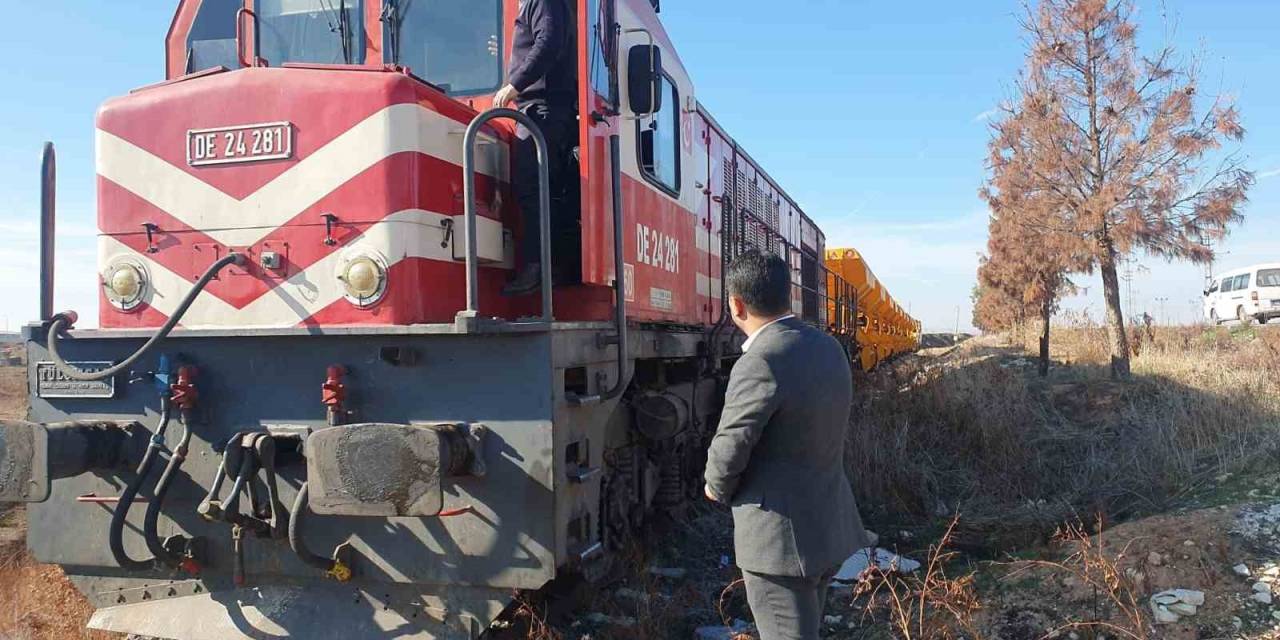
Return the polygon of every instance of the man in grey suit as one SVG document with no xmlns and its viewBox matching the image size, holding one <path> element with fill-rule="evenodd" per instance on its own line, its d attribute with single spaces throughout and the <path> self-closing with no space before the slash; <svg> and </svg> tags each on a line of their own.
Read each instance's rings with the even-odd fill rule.
<svg viewBox="0 0 1280 640">
<path fill-rule="evenodd" d="M 844 468 L 843 452 L 853 390 L 847 353 L 834 339 L 791 315 L 790 268 L 779 256 L 751 251 L 734 260 L 725 274 L 733 323 L 747 335 L 743 355 L 732 369 L 720 423 L 710 446 L 705 477 L 708 498 L 732 506 L 736 560 L 743 572 L 747 598 L 762 640 L 817 640 L 828 584 L 842 562 L 859 549 L 869 545 Z"/>
</svg>

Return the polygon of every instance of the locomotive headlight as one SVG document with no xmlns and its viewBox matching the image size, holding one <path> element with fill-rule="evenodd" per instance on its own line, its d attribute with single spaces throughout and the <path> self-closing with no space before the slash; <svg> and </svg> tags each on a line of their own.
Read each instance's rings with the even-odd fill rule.
<svg viewBox="0 0 1280 640">
<path fill-rule="evenodd" d="M 350 257 L 340 269 L 337 277 L 342 283 L 348 300 L 360 307 L 370 306 L 378 301 L 385 294 L 387 282 L 387 270 L 383 261 L 374 256 L 366 254 L 357 254 Z"/>
<path fill-rule="evenodd" d="M 120 259 L 110 263 L 108 267 L 103 274 L 103 283 L 104 293 L 112 305 L 122 310 L 130 310 L 138 306 L 145 296 L 148 284 L 145 269 L 139 264 L 126 259 Z"/>
</svg>

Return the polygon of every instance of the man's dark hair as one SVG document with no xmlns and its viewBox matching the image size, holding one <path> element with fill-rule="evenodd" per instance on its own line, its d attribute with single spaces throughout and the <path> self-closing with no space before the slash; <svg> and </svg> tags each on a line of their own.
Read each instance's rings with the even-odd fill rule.
<svg viewBox="0 0 1280 640">
<path fill-rule="evenodd" d="M 787 263 L 780 257 L 772 253 L 763 253 L 757 250 L 749 250 L 732 261 L 728 267 L 725 275 L 728 294 L 741 297 L 752 314 L 767 316 L 785 314 L 791 310 L 791 274 Z"/>
</svg>

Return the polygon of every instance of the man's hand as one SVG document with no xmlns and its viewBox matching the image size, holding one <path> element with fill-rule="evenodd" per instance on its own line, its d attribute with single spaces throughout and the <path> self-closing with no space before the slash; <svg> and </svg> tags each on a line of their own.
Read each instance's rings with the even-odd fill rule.
<svg viewBox="0 0 1280 640">
<path fill-rule="evenodd" d="M 507 84 L 500 89 L 494 96 L 494 108 L 502 108 L 514 101 L 519 97 L 519 93 L 513 85 Z"/>
<path fill-rule="evenodd" d="M 704 485 L 704 493 L 707 498 L 708 499 L 713 502 L 719 502 L 719 500 L 715 497 L 710 488 L 709 485 Z"/>
</svg>

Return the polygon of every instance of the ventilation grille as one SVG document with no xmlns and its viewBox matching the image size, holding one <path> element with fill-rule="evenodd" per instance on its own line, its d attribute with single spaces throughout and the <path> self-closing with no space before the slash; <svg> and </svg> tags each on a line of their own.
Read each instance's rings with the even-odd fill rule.
<svg viewBox="0 0 1280 640">
<path fill-rule="evenodd" d="M 735 171 L 734 163 L 726 158 L 722 166 L 724 192 L 733 196 L 732 212 L 737 222 L 734 228 L 735 236 L 732 240 L 744 249 L 754 248 L 784 256 L 781 223 L 781 201 L 769 188 L 761 189 L 758 176 L 749 181 L 745 171 L 741 167 Z M 722 229 L 728 226 L 722 219 Z"/>
</svg>

